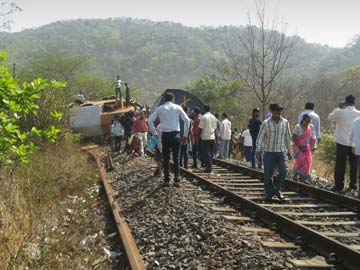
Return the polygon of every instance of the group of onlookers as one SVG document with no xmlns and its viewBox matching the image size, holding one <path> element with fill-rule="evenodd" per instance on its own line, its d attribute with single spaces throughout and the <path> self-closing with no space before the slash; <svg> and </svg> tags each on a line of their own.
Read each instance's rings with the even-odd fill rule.
<svg viewBox="0 0 360 270">
<path fill-rule="evenodd" d="M 199 162 L 204 172 L 212 173 L 212 161 L 214 157 L 223 158 L 229 158 L 232 153 L 240 150 L 251 168 L 264 169 L 265 195 L 267 200 L 271 200 L 275 195 L 279 200 L 284 200 L 281 189 L 288 172 L 288 160 L 294 159 L 294 178 L 298 180 L 310 178 L 313 158 L 313 152 L 321 141 L 320 124 L 320 118 L 314 111 L 314 104 L 310 102 L 306 103 L 304 111 L 299 114 L 297 123 L 291 131 L 288 120 L 282 117 L 283 106 L 276 104 L 271 104 L 264 121 L 260 121 L 260 110 L 255 108 L 246 128 L 240 134 L 236 129 L 233 129 L 226 113 L 222 113 L 222 119 L 217 115 L 212 115 L 210 105 L 204 105 L 203 112 L 197 107 L 190 111 L 186 108 L 173 103 L 174 96 L 170 91 L 164 94 L 165 104 L 157 108 L 150 116 L 148 121 L 144 110 L 134 114 L 129 114 L 115 120 L 111 129 L 113 140 L 113 152 L 119 152 L 122 138 L 126 137 L 127 141 L 138 140 L 138 149 L 133 145 L 131 149 L 143 156 L 147 141 L 147 131 L 150 130 L 152 134 L 148 148 L 155 149 L 158 165 L 157 175 L 161 175 L 162 169 L 164 173 L 164 185 L 168 187 L 170 180 L 169 162 L 171 154 L 173 159 L 174 181 L 174 186 L 179 186 L 180 179 L 179 172 L 179 166 L 188 169 L 188 154 L 192 153 L 192 169 L 198 168 Z M 346 160 L 350 161 L 350 180 L 349 189 L 356 189 L 358 159 L 360 155 L 360 112 L 354 107 L 355 99 L 351 94 L 328 116 L 329 120 L 336 123 L 335 134 L 334 138 L 336 145 L 335 185 L 333 191 L 343 191 Z M 276 181 L 272 181 L 275 169 L 278 173 Z"/>
<path fill-rule="evenodd" d="M 143 157 L 145 152 L 145 148 L 147 144 L 148 121 L 146 115 L 146 111 L 142 110 L 143 111 L 136 112 L 130 111 L 116 118 L 112 121 L 110 135 L 111 139 L 110 141 L 111 149 L 113 153 L 121 153 L 121 143 L 124 139 L 126 141 L 124 149 L 127 153 L 134 153 L 139 155 Z"/>
</svg>

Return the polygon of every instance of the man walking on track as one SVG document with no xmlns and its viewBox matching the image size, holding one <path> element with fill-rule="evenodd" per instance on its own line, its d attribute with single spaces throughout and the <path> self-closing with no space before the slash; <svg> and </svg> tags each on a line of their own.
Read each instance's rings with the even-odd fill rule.
<svg viewBox="0 0 360 270">
<path fill-rule="evenodd" d="M 289 161 L 292 158 L 291 133 L 288 120 L 282 117 L 281 116 L 282 106 L 274 103 L 271 109 L 272 116 L 264 121 L 261 126 L 256 143 L 256 158 L 259 159 L 262 152 L 263 152 L 265 191 L 265 200 L 271 200 L 274 195 L 281 201 L 285 200 L 285 197 L 280 193 L 287 174 L 288 168 L 286 154 L 287 151 Z M 277 166 L 279 174 L 273 184 L 273 174 L 275 166 Z"/>
<path fill-rule="evenodd" d="M 204 113 L 201 118 L 199 126 L 199 132 L 201 140 L 200 143 L 200 149 L 202 157 L 206 167 L 204 172 L 211 173 L 212 171 L 212 167 L 213 151 L 215 140 L 215 131 L 218 126 L 218 121 L 216 117 L 210 113 L 210 105 L 204 105 Z"/>
<path fill-rule="evenodd" d="M 335 185 L 332 190 L 335 191 L 342 191 L 344 188 L 344 179 L 346 167 L 346 160 L 348 159 L 350 163 L 350 180 L 349 189 L 351 190 L 356 189 L 357 167 L 358 164 L 356 156 L 353 154 L 350 139 L 350 135 L 352 130 L 353 122 L 356 118 L 360 116 L 360 111 L 356 110 L 355 105 L 355 96 L 350 95 L 345 98 L 345 103 L 339 104 L 339 108 L 336 108 L 333 112 L 328 115 L 328 120 L 336 123 L 336 127 L 334 136 L 334 140 L 336 144 L 336 162 L 334 176 L 335 181 Z"/>
<path fill-rule="evenodd" d="M 161 138 L 163 157 L 164 181 L 164 186 L 169 186 L 170 179 L 169 174 L 169 169 L 170 151 L 173 155 L 174 169 L 174 186 L 178 188 L 180 180 L 179 173 L 179 153 L 181 141 L 180 136 L 180 117 L 184 122 L 184 134 L 188 134 L 190 123 L 190 119 L 184 111 L 181 106 L 173 103 L 174 98 L 174 94 L 171 92 L 167 92 L 164 94 L 165 104 L 159 107 L 150 115 L 149 120 L 149 127 L 153 135 L 157 136 L 157 132 L 155 128 L 154 123 L 158 117 L 161 125 L 162 134 Z M 183 141 L 187 139 L 186 137 L 181 138 Z"/>
</svg>

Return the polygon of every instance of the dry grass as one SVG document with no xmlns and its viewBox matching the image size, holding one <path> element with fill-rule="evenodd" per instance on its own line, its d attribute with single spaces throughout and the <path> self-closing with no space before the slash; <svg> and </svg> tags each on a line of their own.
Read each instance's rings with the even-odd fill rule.
<svg viewBox="0 0 360 270">
<path fill-rule="evenodd" d="M 97 170 L 93 163 L 89 162 L 88 156 L 80 150 L 78 146 L 71 143 L 63 143 L 57 146 L 53 145 L 45 147 L 33 155 L 29 164 L 22 164 L 15 167 L 1 168 L 0 183 L 0 269 L 24 269 L 28 267 L 32 269 L 66 269 L 64 264 L 59 264 L 58 256 L 71 252 L 73 243 L 68 239 L 69 233 L 63 233 L 62 239 L 59 235 L 57 228 L 63 226 L 67 206 L 59 207 L 69 196 L 74 194 L 87 198 L 86 190 L 93 185 L 97 179 L 96 174 Z M 79 234 L 74 238 L 83 237 L 82 232 L 75 227 L 68 230 L 74 234 Z M 30 255 L 31 243 L 36 243 L 38 247 L 36 254 Z M 89 205 L 79 205 L 80 210 L 88 209 Z M 96 199 L 88 200 L 91 205 Z"/>
</svg>

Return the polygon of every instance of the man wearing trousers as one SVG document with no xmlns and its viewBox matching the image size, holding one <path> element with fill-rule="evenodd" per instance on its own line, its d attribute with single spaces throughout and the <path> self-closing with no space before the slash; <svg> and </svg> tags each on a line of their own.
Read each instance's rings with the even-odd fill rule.
<svg viewBox="0 0 360 270">
<path fill-rule="evenodd" d="M 218 126 L 218 121 L 216 117 L 210 113 L 210 105 L 204 105 L 204 113 L 201 118 L 199 126 L 199 131 L 201 139 L 200 144 L 200 149 L 202 157 L 206 167 L 204 172 L 208 173 L 212 173 L 212 167 L 213 151 L 215 140 L 215 131 Z"/>
<path fill-rule="evenodd" d="M 150 115 L 149 120 L 149 126 L 151 131 L 153 135 L 158 136 L 154 124 L 154 123 L 158 117 L 161 125 L 162 133 L 161 140 L 162 146 L 164 177 L 164 186 L 169 186 L 170 179 L 169 172 L 169 166 L 170 154 L 172 151 L 174 166 L 174 186 L 178 188 L 180 180 L 179 173 L 179 152 L 181 143 L 180 132 L 180 117 L 184 122 L 184 134 L 188 134 L 190 123 L 190 119 L 184 111 L 181 106 L 173 103 L 174 98 L 174 94 L 171 92 L 167 92 L 164 94 L 165 104 L 160 106 Z M 186 142 L 187 137 L 183 137 L 182 140 Z"/>
<path fill-rule="evenodd" d="M 252 138 L 252 168 L 256 168 L 256 162 L 255 158 L 256 148 L 256 143 L 259 131 L 262 123 L 259 119 L 260 115 L 260 109 L 258 108 L 254 108 L 252 112 L 252 117 L 249 121 L 248 127 Z M 262 159 L 260 154 L 260 157 L 258 161 L 258 168 L 261 169 L 262 167 Z"/>
<path fill-rule="evenodd" d="M 344 179 L 346 167 L 346 161 L 348 158 L 350 165 L 350 178 L 349 189 L 351 190 L 356 189 L 357 167 L 358 164 L 356 156 L 353 154 L 350 139 L 350 135 L 352 130 L 353 122 L 356 118 L 360 116 L 360 111 L 357 110 L 354 105 L 355 104 L 355 100 L 354 96 L 350 95 L 345 98 L 345 103 L 340 103 L 338 108 L 328 115 L 328 120 L 336 123 L 336 127 L 334 136 L 334 140 L 336 144 L 336 162 L 334 176 L 335 181 L 335 185 L 332 190 L 336 192 L 342 191 L 344 188 Z"/>
<path fill-rule="evenodd" d="M 263 151 L 265 192 L 265 200 L 271 200 L 274 195 L 281 201 L 285 200 L 285 197 L 280 193 L 287 174 L 288 169 L 286 152 L 289 160 L 292 159 L 291 134 L 288 120 L 282 117 L 281 116 L 282 106 L 274 103 L 271 110 L 272 116 L 264 121 L 261 126 L 256 143 L 257 148 L 256 151 L 256 158 L 259 159 Z M 273 174 L 275 166 L 277 166 L 279 174 L 276 180 L 273 183 Z"/>
<path fill-rule="evenodd" d="M 228 119 L 228 117 L 226 113 L 225 112 L 222 114 L 223 120 L 220 124 L 220 150 L 219 157 L 222 158 L 228 158 L 229 156 L 229 147 L 231 136 L 231 123 Z"/>
<path fill-rule="evenodd" d="M 200 153 L 200 149 L 199 144 L 200 143 L 199 126 L 201 118 L 200 108 L 196 107 L 195 107 L 193 111 L 194 111 L 194 118 L 192 127 L 191 131 L 192 145 L 192 153 L 193 163 L 192 168 L 198 169 L 197 168 L 197 161 L 199 157 Z"/>
</svg>

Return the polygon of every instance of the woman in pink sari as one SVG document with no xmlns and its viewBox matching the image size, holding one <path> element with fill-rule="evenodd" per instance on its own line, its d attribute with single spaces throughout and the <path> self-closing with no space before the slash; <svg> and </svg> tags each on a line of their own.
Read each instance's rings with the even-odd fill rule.
<svg viewBox="0 0 360 270">
<path fill-rule="evenodd" d="M 292 139 L 294 144 L 293 146 L 295 162 L 294 167 L 294 177 L 302 179 L 306 179 L 310 177 L 311 168 L 313 159 L 312 156 L 312 152 L 315 148 L 316 139 L 313 132 L 313 126 L 311 123 L 311 119 L 309 115 L 305 114 L 302 119 L 301 123 L 296 125 L 293 131 L 293 135 Z"/>
</svg>

